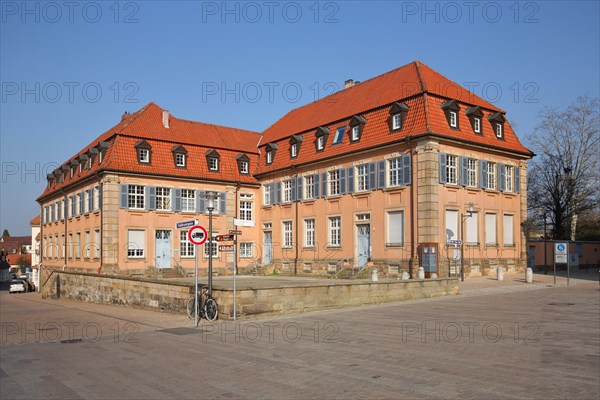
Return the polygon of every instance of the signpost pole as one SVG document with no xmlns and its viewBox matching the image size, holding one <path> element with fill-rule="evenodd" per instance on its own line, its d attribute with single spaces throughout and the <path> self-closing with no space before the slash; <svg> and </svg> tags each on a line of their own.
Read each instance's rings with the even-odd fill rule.
<svg viewBox="0 0 600 400">
<path fill-rule="evenodd" d="M 196 328 L 198 327 L 199 323 L 199 314 L 198 293 L 198 254 L 199 246 L 195 246 L 194 248 L 195 252 L 195 302 L 195 321 L 194 323 Z"/>
<path fill-rule="evenodd" d="M 571 243 L 567 243 L 567 286 L 569 286 L 570 280 L 570 262 L 569 245 Z"/>
<path fill-rule="evenodd" d="M 554 255 L 553 259 L 554 277 L 554 286 L 558 285 L 557 284 L 556 277 L 556 255 Z M 556 245 L 553 246 L 554 250 L 554 253 L 556 253 Z"/>
<path fill-rule="evenodd" d="M 237 265 L 237 235 L 234 235 L 234 252 L 233 275 L 233 319 L 235 322 L 236 318 L 236 287 Z M 237 230 L 237 227 L 234 223 L 234 230 Z"/>
</svg>

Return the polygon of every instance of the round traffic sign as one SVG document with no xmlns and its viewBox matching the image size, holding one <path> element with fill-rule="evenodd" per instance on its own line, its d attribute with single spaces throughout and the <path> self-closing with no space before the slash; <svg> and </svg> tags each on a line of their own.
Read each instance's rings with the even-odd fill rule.
<svg viewBox="0 0 600 400">
<path fill-rule="evenodd" d="M 190 228 L 188 232 L 188 238 L 191 243 L 195 245 L 201 245 L 205 243 L 208 237 L 207 231 L 204 227 L 199 225 L 195 225 Z"/>
<path fill-rule="evenodd" d="M 557 245 L 557 250 L 561 252 L 565 251 L 566 247 L 563 243 L 561 243 Z"/>
</svg>

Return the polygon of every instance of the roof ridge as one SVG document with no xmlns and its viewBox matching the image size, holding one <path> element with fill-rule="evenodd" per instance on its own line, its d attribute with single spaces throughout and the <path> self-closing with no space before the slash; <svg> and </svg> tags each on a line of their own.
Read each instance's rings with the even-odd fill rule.
<svg viewBox="0 0 600 400">
<path fill-rule="evenodd" d="M 247 130 L 249 129 L 240 128 L 229 126 L 211 123 L 201 121 L 197 121 L 176 117 L 172 115 L 171 116 L 175 119 L 181 121 L 186 122 L 208 126 L 212 126 L 214 127 L 221 128 L 234 129 L 250 133 L 260 135 L 262 135 L 262 132 Z"/>
<path fill-rule="evenodd" d="M 421 87 L 421 91 L 426 93 L 427 89 L 426 85 L 422 77 L 420 69 L 420 64 L 419 60 L 414 62 L 416 70 Z"/>
<path fill-rule="evenodd" d="M 428 94 L 426 91 L 424 94 L 423 92 L 424 100 L 424 110 L 425 118 L 426 128 L 428 132 L 431 132 L 430 124 L 429 109 L 428 98 Z"/>
</svg>

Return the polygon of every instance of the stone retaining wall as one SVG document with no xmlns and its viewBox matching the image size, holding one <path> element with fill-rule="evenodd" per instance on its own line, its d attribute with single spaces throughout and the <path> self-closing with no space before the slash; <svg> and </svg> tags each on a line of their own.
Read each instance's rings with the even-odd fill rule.
<svg viewBox="0 0 600 400">
<path fill-rule="evenodd" d="M 347 283 L 317 286 L 278 287 L 255 289 L 240 288 L 237 292 L 237 316 L 241 318 L 296 313 L 308 311 L 383 303 L 458 294 L 458 280 L 454 278 L 382 282 L 351 281 Z M 69 299 L 94 303 L 119 305 L 165 311 L 185 313 L 187 301 L 193 296 L 193 284 L 116 276 L 60 271 L 54 271 L 41 290 L 43 298 Z M 213 294 L 219 305 L 220 319 L 231 319 L 233 315 L 233 289 L 213 289 Z"/>
</svg>

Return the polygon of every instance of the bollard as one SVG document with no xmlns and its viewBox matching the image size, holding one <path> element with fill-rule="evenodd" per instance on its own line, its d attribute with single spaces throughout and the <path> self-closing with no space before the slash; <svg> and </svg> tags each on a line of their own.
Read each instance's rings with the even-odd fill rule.
<svg viewBox="0 0 600 400">
<path fill-rule="evenodd" d="M 404 280 L 408 280 L 410 277 L 409 273 L 405 271 L 404 271 L 401 276 L 401 279 Z"/>
<path fill-rule="evenodd" d="M 425 272 L 423 267 L 420 267 L 418 270 L 418 279 L 425 279 Z"/>
<path fill-rule="evenodd" d="M 430 279 L 438 279 L 438 275 L 436 273 L 432 273 L 430 276 Z"/>
<path fill-rule="evenodd" d="M 377 282 L 378 280 L 378 273 L 377 269 L 373 269 L 371 273 L 371 279 L 373 282 Z"/>
<path fill-rule="evenodd" d="M 533 281 L 533 272 L 531 268 L 529 266 L 526 270 L 526 282 L 528 283 L 532 283 Z"/>
<path fill-rule="evenodd" d="M 503 281 L 504 277 L 504 271 L 502 267 L 498 266 L 497 269 L 497 280 L 499 281 Z"/>
</svg>

